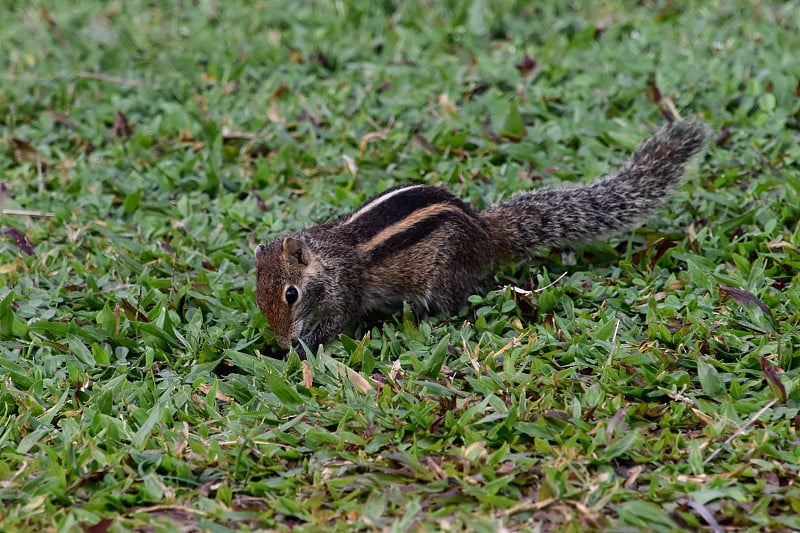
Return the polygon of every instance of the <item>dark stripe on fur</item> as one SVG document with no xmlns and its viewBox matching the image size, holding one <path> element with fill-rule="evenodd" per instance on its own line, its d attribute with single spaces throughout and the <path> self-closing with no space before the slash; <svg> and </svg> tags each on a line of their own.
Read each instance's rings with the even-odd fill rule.
<svg viewBox="0 0 800 533">
<path fill-rule="evenodd" d="M 462 221 L 464 216 L 452 211 L 444 211 L 424 219 L 415 224 L 405 231 L 398 233 L 390 237 L 374 248 L 369 252 L 367 260 L 375 264 L 398 254 L 408 253 L 409 249 L 427 237 L 448 221 Z"/>
<path fill-rule="evenodd" d="M 469 208 L 459 199 L 442 187 L 427 186 L 423 187 L 410 188 L 407 192 L 400 193 L 385 203 L 369 208 L 367 212 L 360 214 L 361 207 L 351 215 L 359 217 L 348 228 L 356 235 L 358 243 L 366 242 L 383 230 L 401 221 L 418 210 L 436 204 L 448 204 L 459 208 L 466 213 L 470 212 Z M 365 205 L 374 201 L 389 193 L 394 192 L 399 188 L 404 188 L 408 186 L 402 186 L 387 190 L 379 196 L 369 200 Z M 347 225 L 349 220 L 345 219 L 341 223 Z"/>
</svg>

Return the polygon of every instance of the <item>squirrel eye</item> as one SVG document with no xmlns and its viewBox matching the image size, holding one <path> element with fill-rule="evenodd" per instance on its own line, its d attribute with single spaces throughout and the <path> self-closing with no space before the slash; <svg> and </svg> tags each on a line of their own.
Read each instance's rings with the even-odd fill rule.
<svg viewBox="0 0 800 533">
<path fill-rule="evenodd" d="M 296 302 L 298 298 L 298 292 L 296 288 L 291 286 L 286 289 L 285 296 L 286 301 L 290 306 Z"/>
</svg>

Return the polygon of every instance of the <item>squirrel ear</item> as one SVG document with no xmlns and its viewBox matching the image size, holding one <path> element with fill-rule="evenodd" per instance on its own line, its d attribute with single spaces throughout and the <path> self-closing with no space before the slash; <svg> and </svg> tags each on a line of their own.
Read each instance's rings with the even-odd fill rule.
<svg viewBox="0 0 800 533">
<path fill-rule="evenodd" d="M 264 255 L 266 249 L 266 245 L 264 244 L 261 244 L 257 245 L 254 251 L 254 255 L 256 259 L 258 259 Z"/>
<path fill-rule="evenodd" d="M 293 259 L 302 265 L 307 265 L 306 246 L 304 242 L 294 237 L 286 237 L 283 242 L 283 248 L 284 256 L 288 259 Z"/>
</svg>

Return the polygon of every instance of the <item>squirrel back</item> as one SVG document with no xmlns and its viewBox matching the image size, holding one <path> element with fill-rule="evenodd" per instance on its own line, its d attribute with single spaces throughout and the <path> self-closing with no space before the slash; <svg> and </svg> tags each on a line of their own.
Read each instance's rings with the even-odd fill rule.
<svg viewBox="0 0 800 533">
<path fill-rule="evenodd" d="M 409 185 L 389 189 L 346 216 L 258 246 L 255 251 L 257 272 L 256 301 L 270 324 L 281 347 L 299 339 L 312 348 L 331 340 L 366 313 L 375 309 L 395 311 L 407 301 L 421 317 L 440 312 L 455 313 L 477 287 L 482 277 L 506 262 L 521 259 L 541 248 L 597 238 L 635 225 L 664 204 L 672 191 L 679 186 L 687 161 L 701 150 L 710 132 L 704 124 L 692 121 L 669 124 L 641 145 L 622 168 L 585 186 L 548 188 L 520 194 L 479 214 L 441 186 Z"/>
</svg>

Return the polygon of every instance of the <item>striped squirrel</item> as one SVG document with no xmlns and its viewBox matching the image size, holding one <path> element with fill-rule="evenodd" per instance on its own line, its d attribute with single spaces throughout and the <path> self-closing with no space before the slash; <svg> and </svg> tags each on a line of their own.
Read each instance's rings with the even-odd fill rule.
<svg viewBox="0 0 800 533">
<path fill-rule="evenodd" d="M 620 170 L 580 187 L 554 187 L 522 193 L 479 213 L 442 187 L 414 184 L 391 188 L 343 217 L 255 247 L 257 303 L 272 328 L 279 345 L 285 347 L 298 338 L 311 349 L 331 340 L 370 310 L 398 310 L 407 301 L 418 314 L 455 313 L 479 285 L 479 280 L 505 263 L 525 258 L 541 248 L 594 239 L 635 225 L 666 202 L 671 192 L 680 185 L 686 162 L 703 148 L 710 131 L 701 121 L 679 121 L 663 127 L 641 145 Z"/>
</svg>

